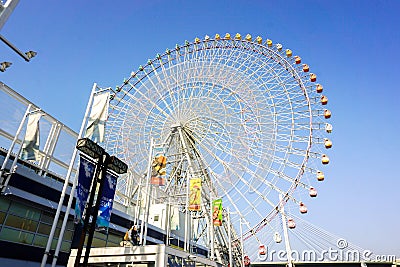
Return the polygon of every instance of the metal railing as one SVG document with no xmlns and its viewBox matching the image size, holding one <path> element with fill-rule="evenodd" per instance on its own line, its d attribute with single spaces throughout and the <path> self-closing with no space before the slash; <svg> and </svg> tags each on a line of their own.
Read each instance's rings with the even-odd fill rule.
<svg viewBox="0 0 400 267">
<path fill-rule="evenodd" d="M 40 131 L 40 138 L 39 155 L 38 160 L 29 162 L 34 165 L 41 169 L 38 174 L 45 177 L 48 173 L 62 177 L 66 175 L 73 150 L 75 146 L 77 137 L 77 133 L 43 110 L 40 110 L 43 115 L 40 121 L 39 127 Z M 35 105 L 3 83 L 0 82 L 0 115 L 0 146 L 8 151 L 17 132 L 19 126 L 24 117 L 24 112 L 30 104 L 32 109 L 40 109 Z M 17 138 L 11 153 L 17 155 L 23 140 L 26 127 L 26 122 Z M 76 171 L 76 168 L 73 168 L 73 175 Z"/>
</svg>

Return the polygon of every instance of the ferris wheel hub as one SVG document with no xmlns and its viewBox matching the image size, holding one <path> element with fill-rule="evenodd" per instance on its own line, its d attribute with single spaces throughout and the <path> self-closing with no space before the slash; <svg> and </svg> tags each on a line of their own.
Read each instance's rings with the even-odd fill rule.
<svg viewBox="0 0 400 267">
<path fill-rule="evenodd" d="M 176 123 L 171 125 L 171 129 L 175 129 L 179 127 L 182 127 L 182 124 L 180 123 Z"/>
</svg>

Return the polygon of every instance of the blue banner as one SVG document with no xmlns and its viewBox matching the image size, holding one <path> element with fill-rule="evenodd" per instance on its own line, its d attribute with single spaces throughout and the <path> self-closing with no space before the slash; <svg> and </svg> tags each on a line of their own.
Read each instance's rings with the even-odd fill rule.
<svg viewBox="0 0 400 267">
<path fill-rule="evenodd" d="M 108 228 L 110 220 L 113 203 L 116 188 L 117 180 L 117 176 L 115 176 L 109 173 L 107 173 L 105 177 L 102 193 L 102 195 L 97 218 L 96 224 L 98 228 Z"/>
<path fill-rule="evenodd" d="M 82 215 L 86 205 L 92 180 L 94 175 L 95 169 L 95 164 L 84 158 L 80 156 L 80 164 L 78 172 L 78 182 L 76 194 L 75 217 L 76 223 L 81 222 L 83 223 Z"/>
</svg>

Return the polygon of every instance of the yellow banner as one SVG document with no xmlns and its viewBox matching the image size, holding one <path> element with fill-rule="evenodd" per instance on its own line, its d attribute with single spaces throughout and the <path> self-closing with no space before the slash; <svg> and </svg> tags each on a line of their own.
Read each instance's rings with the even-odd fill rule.
<svg viewBox="0 0 400 267">
<path fill-rule="evenodd" d="M 189 210 L 192 211 L 200 211 L 201 197 L 201 178 L 194 178 L 190 180 L 190 186 L 189 205 Z"/>
</svg>

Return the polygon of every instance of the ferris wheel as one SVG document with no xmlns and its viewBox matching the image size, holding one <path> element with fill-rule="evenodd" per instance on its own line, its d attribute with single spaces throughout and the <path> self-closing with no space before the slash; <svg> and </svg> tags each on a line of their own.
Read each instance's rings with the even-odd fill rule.
<svg viewBox="0 0 400 267">
<path fill-rule="evenodd" d="M 272 221 L 286 204 L 297 207 L 300 213 L 306 213 L 308 197 L 315 197 L 317 193 L 315 183 L 324 180 L 323 166 L 330 162 L 325 150 L 332 147 L 332 142 L 326 136 L 333 130 L 329 120 L 331 113 L 326 107 L 328 100 L 323 91 L 323 86 L 316 82 L 317 78 L 299 56 L 295 56 L 291 50 L 260 37 L 227 34 L 223 36 L 217 34 L 213 37 L 196 38 L 156 56 L 131 74 L 124 82 L 113 91 L 107 126 L 107 150 L 125 161 L 129 166 L 131 178 L 123 179 L 119 182 L 119 190 L 128 195 L 135 187 L 146 184 L 146 174 L 148 170 L 150 149 L 152 157 L 163 155 L 166 159 L 165 181 L 156 188 L 157 194 L 152 195 L 154 201 L 171 201 L 177 205 L 185 202 L 185 195 L 189 190 L 189 179 L 198 178 L 202 181 L 202 199 L 200 213 L 209 214 L 209 204 L 214 199 L 221 199 L 225 213 L 229 212 L 230 221 L 236 233 L 232 240 L 234 244 L 245 242 L 245 251 L 253 249 L 246 246 L 252 244 L 263 246 L 275 236 L 275 241 L 279 241 L 278 231 Z M 295 222 L 293 218 L 286 218 L 289 228 L 295 228 Z"/>
</svg>

